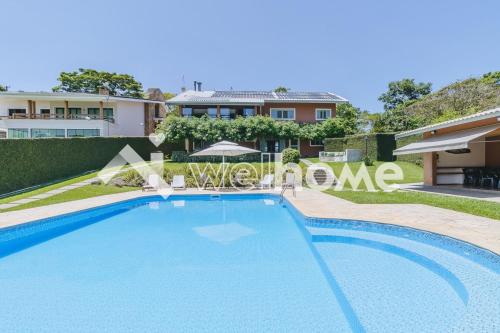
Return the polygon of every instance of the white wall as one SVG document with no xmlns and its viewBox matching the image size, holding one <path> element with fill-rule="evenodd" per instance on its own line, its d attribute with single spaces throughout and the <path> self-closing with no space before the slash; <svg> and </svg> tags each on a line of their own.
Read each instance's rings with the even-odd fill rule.
<svg viewBox="0 0 500 333">
<path fill-rule="evenodd" d="M 470 143 L 469 145 L 471 152 L 467 154 L 453 154 L 447 153 L 443 151 L 438 153 L 437 167 L 479 167 L 485 165 L 485 146 L 484 142 L 478 142 L 476 143 Z M 480 139 L 474 141 L 484 141 L 484 137 Z"/>
<path fill-rule="evenodd" d="M 130 102 L 122 101 L 117 102 L 117 109 L 114 116 L 116 122 L 110 126 L 110 136 L 144 136 L 144 103 Z"/>
</svg>

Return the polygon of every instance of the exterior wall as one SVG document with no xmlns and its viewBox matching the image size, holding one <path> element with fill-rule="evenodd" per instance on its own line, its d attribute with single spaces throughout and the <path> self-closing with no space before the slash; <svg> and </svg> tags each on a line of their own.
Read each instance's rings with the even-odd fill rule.
<svg viewBox="0 0 500 333">
<path fill-rule="evenodd" d="M 295 121 L 300 123 L 307 122 L 307 123 L 316 122 L 316 109 L 332 109 L 331 117 L 335 117 L 336 113 L 336 103 L 317 103 L 313 104 L 307 103 L 266 103 L 262 108 L 262 115 L 270 115 L 271 108 L 295 108 Z"/>
<path fill-rule="evenodd" d="M 500 167 L 500 136 L 492 136 L 494 137 L 489 137 L 485 140 L 492 142 L 488 142 L 484 145 L 486 145 L 485 150 L 485 165 L 488 167 Z"/>
<path fill-rule="evenodd" d="M 52 120 L 30 119 L 8 119 L 4 120 L 0 120 L 0 130 L 6 131 L 10 128 L 28 129 L 31 130 L 32 128 L 43 129 L 99 129 L 102 137 L 106 135 L 106 121 L 100 120 Z"/>
<path fill-rule="evenodd" d="M 480 167 L 485 166 L 485 144 L 481 142 L 470 144 L 471 153 L 465 154 L 453 154 L 442 151 L 437 153 L 437 167 Z"/>
<path fill-rule="evenodd" d="M 323 145 L 319 146 L 311 146 L 310 144 L 310 140 L 302 139 L 300 141 L 300 153 L 301 157 L 319 157 L 319 152 L 324 150 L 324 146 Z"/>
<path fill-rule="evenodd" d="M 115 123 L 110 125 L 110 129 L 109 136 L 144 136 L 144 103 L 130 102 L 122 101 L 117 102 L 117 110 L 115 110 L 114 119 L 115 117 Z"/>
</svg>

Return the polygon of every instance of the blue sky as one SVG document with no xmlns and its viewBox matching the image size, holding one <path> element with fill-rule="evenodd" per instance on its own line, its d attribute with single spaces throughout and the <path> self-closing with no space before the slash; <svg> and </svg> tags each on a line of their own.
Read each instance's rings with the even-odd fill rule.
<svg viewBox="0 0 500 333">
<path fill-rule="evenodd" d="M 194 0 L 172 1 L 4 1 L 0 18 L 1 43 L 0 83 L 9 85 L 11 90 L 40 91 L 56 86 L 59 72 L 74 70 L 80 67 L 132 74 L 146 87 L 158 87 L 165 91 L 179 92 L 183 76 L 189 88 L 194 80 L 203 81 L 203 89 L 246 89 L 267 90 L 283 85 L 297 91 L 333 91 L 349 99 L 353 104 L 373 112 L 382 111 L 382 105 L 376 99 L 386 88 L 388 82 L 406 77 L 432 82 L 435 89 L 454 81 L 500 69 L 500 1 L 488 1 L 411 1 L 260 1 L 202 1 Z"/>
</svg>

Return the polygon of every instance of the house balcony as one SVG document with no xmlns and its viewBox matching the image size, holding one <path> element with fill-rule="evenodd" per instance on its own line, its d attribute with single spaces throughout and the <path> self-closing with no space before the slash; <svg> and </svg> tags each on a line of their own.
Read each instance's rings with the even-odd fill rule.
<svg viewBox="0 0 500 333">
<path fill-rule="evenodd" d="M 114 123 L 114 117 L 109 117 L 105 116 L 101 119 L 99 115 L 77 114 L 70 114 L 65 117 L 61 114 L 32 114 L 31 117 L 27 114 L 23 113 L 15 113 L 8 116 L 0 116 L 0 120 L 102 120 Z"/>
</svg>

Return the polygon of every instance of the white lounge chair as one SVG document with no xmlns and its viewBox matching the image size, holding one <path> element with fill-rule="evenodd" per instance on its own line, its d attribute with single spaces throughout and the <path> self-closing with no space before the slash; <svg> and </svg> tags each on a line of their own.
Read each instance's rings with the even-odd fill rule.
<svg viewBox="0 0 500 333">
<path fill-rule="evenodd" d="M 160 179 L 159 175 L 155 174 L 151 174 L 153 175 L 149 175 L 148 178 L 147 184 L 143 185 L 142 189 L 143 191 L 150 190 L 158 190 L 160 187 Z"/>
<path fill-rule="evenodd" d="M 185 189 L 185 183 L 184 176 L 182 175 L 174 175 L 173 178 L 171 185 L 172 189 Z"/>
<path fill-rule="evenodd" d="M 274 175 L 270 174 L 266 174 L 263 179 L 259 183 L 260 188 L 265 189 L 263 188 L 267 188 L 266 187 L 270 189 L 274 180 Z"/>
</svg>

